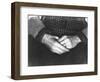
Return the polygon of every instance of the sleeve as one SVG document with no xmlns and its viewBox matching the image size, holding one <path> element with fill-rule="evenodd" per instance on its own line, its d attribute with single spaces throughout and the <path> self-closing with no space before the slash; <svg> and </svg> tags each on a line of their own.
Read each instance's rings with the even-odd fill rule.
<svg viewBox="0 0 100 82">
<path fill-rule="evenodd" d="M 79 35 L 78 33 L 78 36 L 81 40 L 82 43 L 87 44 L 88 40 L 84 33 L 82 31 Z"/>
<path fill-rule="evenodd" d="M 33 38 L 36 38 L 38 34 L 45 26 L 44 25 L 38 16 L 33 16 L 35 17 L 30 17 L 28 21 L 28 34 L 33 36 Z"/>
<path fill-rule="evenodd" d="M 44 22 L 43 24 L 42 20 L 39 20 L 41 19 L 37 16 L 36 18 L 36 16 L 31 18 L 28 20 L 28 34 L 33 36 L 34 39 L 40 42 L 41 42 L 44 35 L 45 34 L 50 34 L 50 30 L 49 29 L 45 27 Z"/>
<path fill-rule="evenodd" d="M 87 34 L 88 30 L 87 28 L 86 28 L 82 30 L 83 34 L 88 38 L 88 32 Z"/>
<path fill-rule="evenodd" d="M 82 43 L 87 44 L 88 40 L 87 31 L 88 30 L 87 27 L 87 23 L 86 18 L 78 18 L 79 21 L 85 21 L 86 23 L 85 27 L 82 31 L 82 33 L 81 31 L 78 35 L 78 37 L 81 39 Z"/>
</svg>

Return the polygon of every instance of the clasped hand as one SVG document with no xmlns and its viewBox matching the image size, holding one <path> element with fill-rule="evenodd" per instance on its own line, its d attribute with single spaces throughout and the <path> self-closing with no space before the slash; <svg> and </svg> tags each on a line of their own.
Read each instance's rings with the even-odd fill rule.
<svg viewBox="0 0 100 82">
<path fill-rule="evenodd" d="M 48 34 L 45 34 L 42 39 L 42 43 L 46 45 L 52 52 L 60 55 L 66 52 L 67 52 L 71 51 L 69 50 L 77 46 L 81 41 L 79 37 L 77 36 L 69 36 L 65 35 L 60 38 L 59 37 Z"/>
</svg>

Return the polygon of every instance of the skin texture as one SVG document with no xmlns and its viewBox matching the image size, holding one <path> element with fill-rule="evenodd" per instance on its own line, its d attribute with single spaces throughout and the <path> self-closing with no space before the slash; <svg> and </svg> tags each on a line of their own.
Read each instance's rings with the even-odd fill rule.
<svg viewBox="0 0 100 82">
<path fill-rule="evenodd" d="M 66 48 L 71 49 L 77 46 L 81 41 L 78 36 L 69 36 L 65 35 L 63 36 L 58 40 L 60 43 L 61 44 L 66 47 Z"/>
<path fill-rule="evenodd" d="M 81 42 L 79 38 L 76 36 L 70 37 L 66 36 L 62 36 L 60 39 L 59 37 L 48 34 L 45 34 L 42 39 L 42 43 L 46 45 L 52 52 L 60 55 L 66 52 L 67 52 L 71 51 L 69 50 L 77 46 L 77 44 Z"/>
<path fill-rule="evenodd" d="M 42 44 L 43 42 L 46 46 L 47 44 L 47 48 L 48 46 L 50 50 L 54 53 L 60 54 L 70 51 L 68 49 L 63 46 L 56 40 L 60 39 L 56 36 L 51 35 L 47 34 L 45 34 L 42 39 Z"/>
</svg>

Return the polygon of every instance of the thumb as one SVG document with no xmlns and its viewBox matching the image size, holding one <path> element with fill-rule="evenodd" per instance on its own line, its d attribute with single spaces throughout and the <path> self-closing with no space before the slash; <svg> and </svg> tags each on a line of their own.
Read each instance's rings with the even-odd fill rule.
<svg viewBox="0 0 100 82">
<path fill-rule="evenodd" d="M 53 39 L 58 39 L 60 38 L 56 36 L 52 36 Z"/>
</svg>

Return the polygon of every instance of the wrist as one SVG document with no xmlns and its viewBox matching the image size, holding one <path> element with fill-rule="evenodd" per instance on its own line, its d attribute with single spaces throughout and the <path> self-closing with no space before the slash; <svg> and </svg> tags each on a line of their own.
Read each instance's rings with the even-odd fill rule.
<svg viewBox="0 0 100 82">
<path fill-rule="evenodd" d="M 40 42 L 42 42 L 42 38 L 45 37 L 43 36 L 49 33 L 49 30 L 45 28 L 43 28 L 38 34 L 36 37 L 36 40 Z"/>
<path fill-rule="evenodd" d="M 78 34 L 79 39 L 80 37 L 81 42 L 87 44 L 87 38 L 83 33 L 79 33 L 81 34 Z"/>
</svg>

